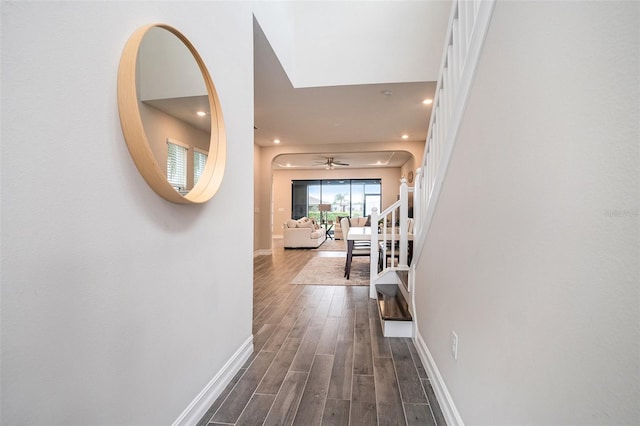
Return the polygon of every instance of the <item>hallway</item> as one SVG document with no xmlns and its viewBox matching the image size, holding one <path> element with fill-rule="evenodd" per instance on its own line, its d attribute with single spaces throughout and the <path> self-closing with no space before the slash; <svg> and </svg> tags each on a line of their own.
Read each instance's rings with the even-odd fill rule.
<svg viewBox="0 0 640 426">
<path fill-rule="evenodd" d="M 410 338 L 383 338 L 374 300 L 368 299 L 368 287 L 290 285 L 291 281 L 311 257 L 335 256 L 335 253 L 316 250 L 283 250 L 282 240 L 274 240 L 273 256 L 259 256 L 254 259 L 254 310 L 253 315 L 254 353 L 200 421 L 198 425 L 293 425 L 445 425 L 428 378 Z"/>
</svg>

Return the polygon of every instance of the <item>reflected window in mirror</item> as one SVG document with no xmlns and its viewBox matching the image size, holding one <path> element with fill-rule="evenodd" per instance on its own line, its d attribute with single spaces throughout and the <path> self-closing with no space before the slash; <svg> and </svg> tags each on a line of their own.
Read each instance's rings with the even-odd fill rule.
<svg viewBox="0 0 640 426">
<path fill-rule="evenodd" d="M 185 191 L 187 187 L 187 162 L 188 146 L 178 141 L 170 139 L 167 139 L 167 178 L 170 184 L 179 192 Z"/>
<path fill-rule="evenodd" d="M 208 156 L 208 152 L 198 148 L 194 148 L 193 158 L 194 186 L 198 181 L 203 172 L 207 161 Z"/>
</svg>

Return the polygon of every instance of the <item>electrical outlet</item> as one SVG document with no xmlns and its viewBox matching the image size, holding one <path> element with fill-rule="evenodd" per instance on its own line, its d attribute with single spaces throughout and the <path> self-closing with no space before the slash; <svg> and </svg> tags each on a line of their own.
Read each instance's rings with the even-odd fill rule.
<svg viewBox="0 0 640 426">
<path fill-rule="evenodd" d="M 451 333 L 451 353 L 454 360 L 457 360 L 458 352 L 458 337 L 454 330 Z"/>
</svg>

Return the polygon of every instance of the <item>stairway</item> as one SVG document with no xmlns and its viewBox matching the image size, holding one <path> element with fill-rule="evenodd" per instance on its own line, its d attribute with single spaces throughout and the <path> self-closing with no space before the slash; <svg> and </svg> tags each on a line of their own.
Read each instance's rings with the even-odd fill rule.
<svg viewBox="0 0 640 426">
<path fill-rule="evenodd" d="M 409 194 L 414 189 L 408 187 L 406 179 L 402 178 L 399 193 L 399 199 L 379 213 L 375 207 L 371 210 L 371 223 L 378 223 L 378 233 L 371 233 L 371 280 L 370 297 L 376 300 L 383 333 L 385 337 L 413 337 L 413 318 L 411 312 L 408 280 L 411 248 L 414 235 L 414 219 L 408 217 L 408 206 Z"/>
<path fill-rule="evenodd" d="M 399 283 L 393 284 L 376 284 L 375 288 L 377 296 L 377 302 L 379 317 L 382 327 L 384 337 L 412 337 L 413 333 L 413 319 L 409 307 L 402 289 L 407 287 L 408 271 L 395 271 Z"/>
</svg>

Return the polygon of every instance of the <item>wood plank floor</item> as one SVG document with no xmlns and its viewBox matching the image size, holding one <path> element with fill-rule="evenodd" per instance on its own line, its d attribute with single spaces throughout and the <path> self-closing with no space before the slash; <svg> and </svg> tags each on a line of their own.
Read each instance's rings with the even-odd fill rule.
<svg viewBox="0 0 640 426">
<path fill-rule="evenodd" d="M 273 256 L 257 256 L 254 261 L 254 310 L 253 315 L 254 353 L 197 425 L 446 425 L 424 369 L 411 339 L 383 337 L 374 300 L 368 298 L 368 287 L 290 285 L 292 280 L 309 259 L 315 256 L 336 256 L 340 253 L 315 250 L 283 250 L 281 240 L 274 240 Z"/>
</svg>

